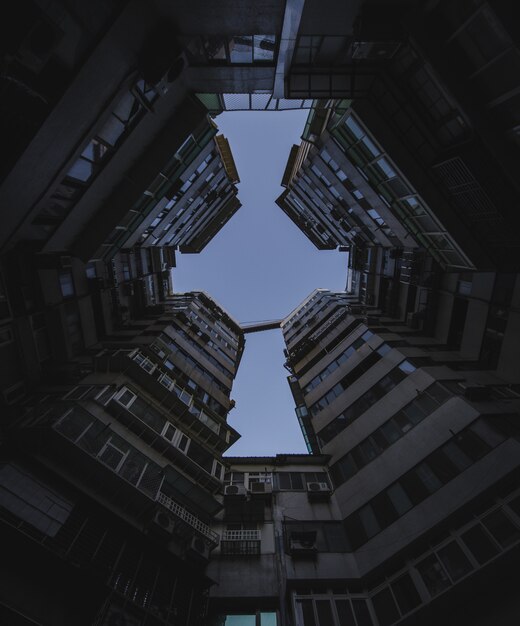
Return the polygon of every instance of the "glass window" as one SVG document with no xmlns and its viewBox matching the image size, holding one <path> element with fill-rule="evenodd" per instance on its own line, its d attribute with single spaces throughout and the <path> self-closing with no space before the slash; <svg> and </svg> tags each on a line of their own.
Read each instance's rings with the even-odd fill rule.
<svg viewBox="0 0 520 626">
<path fill-rule="evenodd" d="M 404 372 L 408 374 L 412 372 L 416 369 L 410 362 L 405 360 L 399 365 L 399 369 Z"/>
<path fill-rule="evenodd" d="M 365 134 L 361 127 L 356 123 L 352 117 L 349 117 L 345 122 L 345 124 L 352 133 L 357 139 L 361 139 L 364 135 Z"/>
<path fill-rule="evenodd" d="M 422 421 L 426 415 L 426 414 L 419 406 L 416 402 L 412 402 L 407 406 L 402 409 L 402 413 L 415 425 Z"/>
<path fill-rule="evenodd" d="M 385 528 L 392 523 L 399 517 L 391 502 L 386 492 L 378 494 L 371 502 L 371 505 L 377 520 L 381 528 Z"/>
<path fill-rule="evenodd" d="M 506 548 L 516 542 L 520 537 L 520 532 L 516 526 L 512 522 L 501 510 L 498 510 L 481 519 L 483 524 L 503 548 Z"/>
<path fill-rule="evenodd" d="M 175 427 L 172 424 L 168 423 L 163 433 L 163 436 L 171 442 L 173 439 L 177 431 Z"/>
<path fill-rule="evenodd" d="M 367 463 L 377 457 L 380 452 L 377 448 L 375 443 L 373 442 L 371 438 L 369 438 L 359 444 L 359 448 L 360 448 Z"/>
<path fill-rule="evenodd" d="M 319 622 L 320 626 L 335 626 L 333 617 L 332 612 L 331 604 L 329 600 L 316 600 L 316 608 Z"/>
<path fill-rule="evenodd" d="M 362 143 L 366 148 L 372 156 L 376 157 L 380 155 L 381 154 L 379 150 L 371 140 L 366 136 L 364 136 L 361 140 Z"/>
<path fill-rule="evenodd" d="M 365 533 L 367 538 L 369 539 L 379 532 L 381 531 L 381 527 L 371 506 L 367 505 L 359 510 L 358 514 Z"/>
<path fill-rule="evenodd" d="M 117 470 L 126 455 L 129 447 L 122 442 L 119 437 L 111 437 L 102 450 L 99 455 L 100 460 L 113 469 Z"/>
<path fill-rule="evenodd" d="M 495 556 L 499 552 L 498 548 L 480 525 L 476 525 L 461 535 L 464 542 L 473 554 L 480 565 L 482 565 Z"/>
<path fill-rule="evenodd" d="M 393 419 L 396 425 L 400 430 L 404 434 L 414 426 L 402 412 L 396 414 Z"/>
<path fill-rule="evenodd" d="M 72 441 L 76 441 L 79 437 L 92 423 L 94 421 L 92 417 L 85 412 L 75 409 L 73 409 L 62 418 L 55 426 L 56 430 Z"/>
<path fill-rule="evenodd" d="M 448 455 L 444 454 L 442 449 L 436 451 L 428 457 L 428 465 L 443 484 L 445 484 L 459 474 L 459 469 L 451 461 Z"/>
<path fill-rule="evenodd" d="M 391 592 L 389 588 L 386 588 L 375 594 L 371 599 L 380 625 L 381 626 L 388 626 L 399 619 L 400 615 Z"/>
<path fill-rule="evenodd" d="M 313 604 L 312 600 L 301 600 L 296 603 L 297 610 L 300 614 L 303 621 L 303 626 L 316 626 L 316 622 L 314 616 Z"/>
<path fill-rule="evenodd" d="M 461 472 L 472 464 L 471 459 L 452 441 L 443 446 L 442 451 L 457 468 Z"/>
<path fill-rule="evenodd" d="M 97 136 L 108 144 L 115 145 L 120 136 L 124 133 L 125 127 L 123 123 L 117 118 L 113 115 L 110 116 L 102 128 L 102 129 L 97 132 Z"/>
<path fill-rule="evenodd" d="M 94 172 L 94 164 L 80 157 L 72 166 L 68 172 L 67 171 L 67 176 L 76 180 L 83 182 L 87 182 Z"/>
<path fill-rule="evenodd" d="M 344 482 L 356 473 L 357 469 L 352 458 L 351 454 L 348 454 L 335 464 L 334 468 L 341 478 L 340 482 Z"/>
<path fill-rule="evenodd" d="M 391 419 L 383 425 L 380 429 L 381 432 L 390 445 L 391 444 L 401 438 L 401 434 L 400 430 L 395 423 L 393 419 Z"/>
<path fill-rule="evenodd" d="M 365 599 L 357 598 L 353 598 L 352 603 L 356 617 L 358 626 L 373 626 L 373 622 Z"/>
<path fill-rule="evenodd" d="M 437 595 L 446 589 L 451 585 L 450 581 L 440 562 L 438 560 L 435 555 L 432 554 L 417 564 L 417 568 L 428 590 L 433 597 Z"/>
<path fill-rule="evenodd" d="M 450 576 L 453 582 L 455 582 L 471 571 L 473 568 L 465 554 L 455 540 L 437 551 L 438 556 L 444 565 Z"/>
<path fill-rule="evenodd" d="M 379 159 L 376 163 L 382 171 L 386 176 L 388 178 L 392 178 L 396 176 L 395 172 L 385 157 Z"/>
<path fill-rule="evenodd" d="M 405 491 L 402 486 L 398 483 L 394 483 L 391 487 L 388 488 L 386 492 L 395 509 L 399 515 L 402 515 L 412 508 L 413 504 Z"/>
<path fill-rule="evenodd" d="M 344 520 L 344 525 L 348 540 L 350 543 L 353 549 L 355 549 L 367 541 L 367 537 L 362 523 L 358 513 L 354 513 Z"/>
<path fill-rule="evenodd" d="M 403 487 L 407 495 L 415 506 L 416 505 L 423 501 L 429 494 L 429 493 L 422 481 L 414 471 L 410 471 L 399 480 L 399 484 Z"/>
<path fill-rule="evenodd" d="M 335 605 L 339 620 L 340 626 L 355 626 L 354 616 L 352 610 L 349 600 L 335 600 Z"/>
<path fill-rule="evenodd" d="M 277 616 L 275 612 L 264 612 L 260 613 L 260 626 L 277 626 Z"/>
<path fill-rule="evenodd" d="M 433 493 L 439 489 L 442 485 L 441 481 L 437 477 L 432 470 L 430 466 L 426 463 L 422 463 L 415 468 L 415 472 L 422 482 L 424 486 L 425 486 L 429 493 Z"/>
<path fill-rule="evenodd" d="M 389 352 L 390 352 L 392 348 L 386 344 L 382 344 L 377 350 L 377 353 L 382 356 L 383 356 Z"/>
<path fill-rule="evenodd" d="M 59 277 L 60 287 L 63 298 L 73 297 L 75 294 L 74 283 L 72 273 L 71 271 L 63 271 L 65 272 L 60 272 Z"/>
<path fill-rule="evenodd" d="M 394 581 L 391 585 L 392 589 L 400 610 L 402 614 L 406 614 L 421 604 L 421 599 L 417 590 L 409 574 L 404 574 Z"/>
</svg>

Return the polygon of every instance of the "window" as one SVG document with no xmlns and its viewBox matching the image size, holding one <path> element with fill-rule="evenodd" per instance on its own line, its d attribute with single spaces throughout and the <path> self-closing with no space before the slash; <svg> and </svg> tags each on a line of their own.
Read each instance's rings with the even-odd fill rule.
<svg viewBox="0 0 520 626">
<path fill-rule="evenodd" d="M 388 626 L 399 619 L 400 615 L 396 605 L 395 601 L 389 588 L 386 588 L 372 596 L 371 600 L 377 616 L 380 626 Z"/>
<path fill-rule="evenodd" d="M 119 395 L 116 396 L 116 400 L 122 405 L 128 408 L 131 404 L 137 397 L 136 395 L 129 390 L 125 388 L 123 388 Z"/>
<path fill-rule="evenodd" d="M 280 472 L 276 474 L 278 482 L 278 489 L 283 490 L 303 490 L 304 486 L 302 476 L 302 474 L 298 472 Z"/>
<path fill-rule="evenodd" d="M 214 462 L 212 474 L 217 478 L 220 480 L 222 480 L 224 473 L 224 469 L 223 465 L 219 462 L 215 460 Z"/>
<path fill-rule="evenodd" d="M 187 450 L 186 455 L 206 471 L 210 474 L 212 473 L 214 459 L 211 453 L 201 446 L 193 441 L 189 441 L 189 446 Z M 178 447 L 181 448 L 182 441 Z M 186 436 L 186 440 L 188 439 Z"/>
<path fill-rule="evenodd" d="M 145 357 L 142 353 L 138 352 L 134 355 L 133 360 L 137 362 L 141 368 L 143 368 L 146 372 L 150 373 L 155 370 L 156 366 L 148 357 Z"/>
<path fill-rule="evenodd" d="M 173 440 L 177 432 L 177 430 L 171 423 L 167 423 L 162 435 L 171 442 L 173 442 Z"/>
<path fill-rule="evenodd" d="M 391 587 L 400 610 L 403 615 L 409 612 L 421 604 L 421 599 L 417 590 L 409 574 L 404 574 L 392 582 Z"/>
<path fill-rule="evenodd" d="M 503 549 L 516 542 L 520 536 L 520 532 L 519 530 L 502 511 L 498 510 L 481 519 L 483 524 Z"/>
<path fill-rule="evenodd" d="M 416 566 L 426 586 L 432 597 L 434 597 L 446 589 L 451 585 L 450 581 L 444 569 L 438 560 L 435 555 L 430 555 L 420 562 Z"/>
<path fill-rule="evenodd" d="M 443 563 L 453 582 L 455 582 L 471 571 L 473 567 L 464 553 L 455 540 L 437 551 L 437 555 Z"/>
<path fill-rule="evenodd" d="M 245 480 L 245 475 L 241 472 L 226 472 L 224 478 L 224 483 L 231 485 L 243 485 Z"/>
<path fill-rule="evenodd" d="M 101 461 L 116 471 L 118 470 L 125 458 L 128 452 L 128 449 L 123 442 L 121 438 L 113 436 L 109 439 L 98 455 Z"/>
<path fill-rule="evenodd" d="M 66 298 L 74 297 L 75 293 L 72 271 L 61 271 L 59 274 L 59 280 L 61 292 L 63 297 Z"/>
</svg>

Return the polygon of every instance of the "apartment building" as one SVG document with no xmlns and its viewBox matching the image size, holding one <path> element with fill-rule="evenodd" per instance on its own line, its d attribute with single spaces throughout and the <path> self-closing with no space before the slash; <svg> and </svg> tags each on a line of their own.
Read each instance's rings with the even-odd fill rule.
<svg viewBox="0 0 520 626">
<path fill-rule="evenodd" d="M 489 623 L 515 615 L 514 596 L 505 597 L 504 618 L 491 598 L 480 602 L 462 586 L 458 592 L 455 582 L 474 571 L 476 590 L 487 576 L 480 568 L 494 557 L 476 556 L 490 538 L 481 531 L 490 532 L 495 515 L 518 537 L 518 518 L 500 504 L 517 497 L 518 475 L 518 434 L 516 424 L 520 397 L 517 377 L 512 372 L 507 348 L 500 352 L 492 365 L 477 348 L 480 342 L 484 350 L 486 332 L 481 327 L 479 338 L 475 318 L 460 326 L 459 306 L 452 309 L 451 334 L 446 327 L 447 304 L 443 302 L 437 324 L 437 336 L 422 332 L 374 310 L 355 313 L 361 308 L 349 295 L 317 290 L 282 322 L 291 376 L 288 380 L 296 402 L 296 412 L 310 451 L 329 456 L 328 468 L 351 562 L 336 569 L 358 590 L 368 584 L 364 599 L 370 599 L 370 622 L 356 616 L 357 623 L 434 623 L 440 616 L 449 623 Z M 312 593 L 305 596 L 298 624 L 341 623 L 343 609 L 351 616 L 358 591 L 352 594 L 348 608 L 330 608 L 337 600 Z M 472 317 L 477 315 L 474 305 L 482 303 L 477 291 L 484 288 L 487 276 L 475 275 L 464 304 Z M 508 590 L 509 565 L 518 557 L 504 555 L 503 578 L 496 574 L 501 565 L 490 568 Z M 465 573 L 452 571 L 447 553 L 465 563 Z M 505 329 L 505 345 L 515 339 L 517 331 L 514 323 Z M 477 613 L 467 609 L 467 602 L 488 616 L 479 621 Z M 426 557 L 427 545 L 435 551 Z M 438 587 L 434 579 L 445 580 Z"/>
<path fill-rule="evenodd" d="M 272 626 L 389 626 L 393 624 L 516 624 L 520 496 L 518 492 L 520 291 L 518 280 L 518 39 L 513 4 L 500 1 L 258 1 L 253 4 L 203 0 L 66 3 L 22 0 L 2 22 L 2 132 L 7 148 L 0 170 L 0 387 L 2 395 L 0 487 L 1 560 L 0 621 L 17 626 L 209 624 Z M 276 110 L 309 108 L 301 144 L 291 149 L 278 204 L 318 248 L 349 250 L 349 269 L 344 293 L 314 292 L 282 322 L 296 412 L 310 455 L 240 458 L 222 456 L 239 435 L 227 422 L 231 387 L 244 348 L 243 328 L 205 293 L 176 294 L 172 280 L 175 253 L 199 253 L 240 206 L 236 188 L 239 178 L 228 143 L 218 132 L 213 117 L 232 108 Z"/>
<path fill-rule="evenodd" d="M 169 313 L 105 343 L 83 364 L 84 374 L 40 387 L 23 402 L 3 433 L 0 489 L 2 536 L 6 541 L 2 566 L 1 614 L 6 623 L 77 624 L 150 623 L 203 624 L 210 581 L 203 573 L 211 552 L 218 543 L 218 536 L 211 527 L 215 514 L 223 507 L 218 498 L 224 475 L 223 453 L 240 435 L 227 424 L 227 414 L 234 404 L 229 395 L 243 349 L 243 336 L 238 324 L 204 293 L 176 294 Z"/>
</svg>

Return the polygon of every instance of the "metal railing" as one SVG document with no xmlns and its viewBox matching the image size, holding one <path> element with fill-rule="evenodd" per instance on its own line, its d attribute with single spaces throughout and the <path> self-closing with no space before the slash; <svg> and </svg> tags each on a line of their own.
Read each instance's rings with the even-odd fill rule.
<svg viewBox="0 0 520 626">
<path fill-rule="evenodd" d="M 227 530 L 223 532 L 222 539 L 224 541 L 261 541 L 261 535 L 259 530 Z"/>
<path fill-rule="evenodd" d="M 178 517 L 207 538 L 216 545 L 219 543 L 219 535 L 213 531 L 210 527 L 173 500 L 161 492 L 159 492 L 156 499 L 159 503 L 172 512 Z"/>
</svg>

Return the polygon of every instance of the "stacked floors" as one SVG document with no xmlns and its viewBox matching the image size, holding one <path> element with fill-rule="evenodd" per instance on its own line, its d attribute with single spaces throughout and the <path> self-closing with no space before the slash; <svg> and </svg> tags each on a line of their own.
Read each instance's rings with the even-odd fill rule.
<svg viewBox="0 0 520 626">
<path fill-rule="evenodd" d="M 310 451 L 326 455 L 339 516 L 345 560 L 335 571 L 335 576 L 318 576 L 298 598 L 297 624 L 348 623 L 434 623 L 441 618 L 449 623 L 510 623 L 518 610 L 510 585 L 518 538 L 518 414 L 520 398 L 517 376 L 512 370 L 508 346 L 517 334 L 516 313 L 503 328 L 504 343 L 494 363 L 487 360 L 485 324 L 476 324 L 486 285 L 491 299 L 490 277 L 475 274 L 464 303 L 470 314 L 455 334 L 449 330 L 460 321 L 459 295 L 446 293 L 433 336 L 375 309 L 362 311 L 354 299 L 345 305 L 346 294 L 317 290 L 282 322 L 291 376 L 289 380 L 297 406 L 296 411 Z M 349 598 L 337 598 L 338 580 L 349 589 Z M 366 617 L 356 614 L 360 596 L 367 605 Z M 518 284 L 510 295 L 513 302 L 518 296 Z M 488 315 L 494 306 L 487 301 Z M 503 279 L 495 278 L 495 288 Z"/>
<path fill-rule="evenodd" d="M 27 398 L 9 424 L 2 441 L 1 496 L 3 537 L 6 541 L 2 571 L 1 615 L 12 624 L 126 623 L 130 624 L 203 623 L 210 580 L 203 573 L 210 554 L 220 539 L 210 526 L 221 505 L 216 496 L 224 477 L 222 454 L 239 436 L 227 423 L 231 386 L 244 348 L 240 327 L 204 293 L 175 295 L 168 313 L 112 337 L 91 354 L 90 363 L 83 361 L 83 375 L 74 381 L 65 379 L 44 386 Z"/>
</svg>

